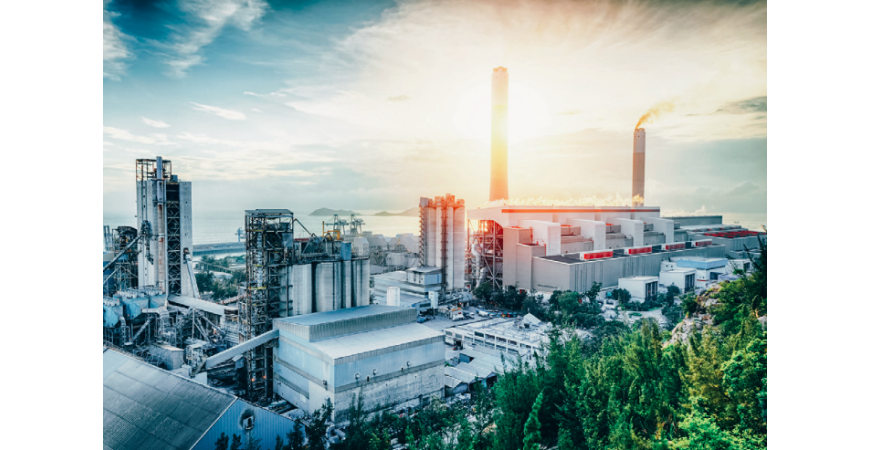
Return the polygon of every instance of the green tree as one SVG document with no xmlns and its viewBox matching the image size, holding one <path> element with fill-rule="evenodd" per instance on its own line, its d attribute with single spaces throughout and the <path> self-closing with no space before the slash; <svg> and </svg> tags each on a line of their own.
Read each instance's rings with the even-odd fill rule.
<svg viewBox="0 0 870 450">
<path fill-rule="evenodd" d="M 228 450 L 229 444 L 229 437 L 223 432 L 222 431 L 220 436 L 217 440 L 215 446 L 215 450 Z"/>
<path fill-rule="evenodd" d="M 275 450 L 282 450 L 284 449 L 284 445 L 283 440 L 279 435 L 276 436 L 275 446 Z"/>
<path fill-rule="evenodd" d="M 729 398 L 736 403 L 740 427 L 752 433 L 759 435 L 766 434 L 767 426 L 766 422 L 767 364 L 767 346 L 766 331 L 760 336 L 754 339 L 743 349 L 736 351 L 724 365 L 723 385 Z"/>
<path fill-rule="evenodd" d="M 611 291 L 611 297 L 616 300 L 619 305 L 624 305 L 631 301 L 631 295 L 629 291 L 621 288 L 618 288 Z"/>
<path fill-rule="evenodd" d="M 373 432 L 369 433 L 370 437 L 369 442 L 368 449 L 373 450 L 390 450 L 391 446 L 390 443 L 391 439 L 387 430 L 382 430 L 382 432 Z"/>
<path fill-rule="evenodd" d="M 233 434 L 232 439 L 231 445 L 230 446 L 230 450 L 243 450 L 242 447 L 242 440 L 240 435 Z"/>
<path fill-rule="evenodd" d="M 697 300 L 697 298 L 694 294 L 688 293 L 681 297 L 681 305 L 683 314 L 688 316 L 694 314 L 699 311 L 701 307 Z"/>
<path fill-rule="evenodd" d="M 331 399 L 327 398 L 326 403 L 320 408 L 313 413 L 308 429 L 308 446 L 309 450 L 325 450 L 327 439 L 327 432 L 334 409 Z"/>
<path fill-rule="evenodd" d="M 467 420 L 461 423 L 460 429 L 457 440 L 456 450 L 473 450 L 475 446 L 475 440 L 476 434 L 472 433 L 471 428 Z"/>
<path fill-rule="evenodd" d="M 262 449 L 259 438 L 251 436 L 249 440 L 247 448 L 244 450 L 262 450 Z"/>
<path fill-rule="evenodd" d="M 477 286 L 472 292 L 475 298 L 487 302 L 490 300 L 493 290 L 492 286 L 490 282 L 487 281 Z"/>
<path fill-rule="evenodd" d="M 524 427 L 523 450 L 539 450 L 542 439 L 540 431 L 541 427 L 541 424 L 538 418 L 539 413 L 544 396 L 544 391 L 542 390 L 538 395 L 527 420 Z"/>
<path fill-rule="evenodd" d="M 305 437 L 303 431 L 304 427 L 296 421 L 293 421 L 292 427 L 291 431 L 286 434 L 287 442 L 283 449 L 284 450 L 301 450 L 305 442 Z"/>
</svg>

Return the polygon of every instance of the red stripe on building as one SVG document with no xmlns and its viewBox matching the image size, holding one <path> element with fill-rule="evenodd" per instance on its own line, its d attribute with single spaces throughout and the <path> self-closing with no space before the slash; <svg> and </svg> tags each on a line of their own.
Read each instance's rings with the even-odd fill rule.
<svg viewBox="0 0 870 450">
<path fill-rule="evenodd" d="M 610 212 L 659 212 L 659 209 L 616 209 L 618 210 L 610 209 L 502 209 L 501 213 L 587 213 Z"/>
</svg>

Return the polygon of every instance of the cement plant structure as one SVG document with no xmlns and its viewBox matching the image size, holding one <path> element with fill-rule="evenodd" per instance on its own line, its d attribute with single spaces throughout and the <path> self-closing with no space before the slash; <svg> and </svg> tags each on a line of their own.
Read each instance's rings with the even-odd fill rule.
<svg viewBox="0 0 870 450">
<path fill-rule="evenodd" d="M 466 213 L 465 202 L 448 193 L 444 197 L 439 196 L 432 199 L 424 197 L 420 199 L 420 267 L 440 268 L 443 291 L 453 291 L 465 287 L 465 254 L 466 248 L 465 217 Z"/>
<path fill-rule="evenodd" d="M 239 343 L 247 342 L 272 330 L 272 321 L 276 319 L 319 312 L 331 311 L 369 304 L 369 261 L 368 257 L 354 258 L 351 251 L 351 243 L 334 240 L 331 236 L 323 237 L 311 233 L 294 218 L 294 213 L 286 209 L 258 209 L 246 211 L 245 219 L 247 284 L 245 296 L 239 303 Z M 246 397 L 252 399 L 273 398 L 273 343 L 266 343 L 247 352 L 245 356 L 246 382 Z M 297 223 L 306 234 L 296 233 Z"/>
</svg>

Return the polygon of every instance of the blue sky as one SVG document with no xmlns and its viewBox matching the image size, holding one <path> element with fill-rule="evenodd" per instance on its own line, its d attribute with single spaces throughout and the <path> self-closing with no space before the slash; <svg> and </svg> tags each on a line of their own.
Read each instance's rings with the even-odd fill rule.
<svg viewBox="0 0 870 450">
<path fill-rule="evenodd" d="M 767 209 L 767 15 L 765 2 L 616 2 L 550 1 L 278 2 L 227 0 L 144 2 L 114 0 L 103 5 L 103 107 L 104 213 L 134 214 L 134 159 L 160 155 L 172 160 L 176 174 L 194 183 L 194 211 L 220 211 L 279 206 L 305 212 L 320 207 L 401 210 L 415 205 L 419 198 L 451 193 L 475 206 L 487 200 L 489 167 L 488 114 L 489 77 L 493 67 L 507 66 L 511 77 L 509 173 L 511 196 L 565 198 L 630 194 L 632 129 L 640 116 L 656 103 L 671 102 L 673 109 L 647 125 L 647 202 L 669 211 L 764 214 Z"/>
</svg>

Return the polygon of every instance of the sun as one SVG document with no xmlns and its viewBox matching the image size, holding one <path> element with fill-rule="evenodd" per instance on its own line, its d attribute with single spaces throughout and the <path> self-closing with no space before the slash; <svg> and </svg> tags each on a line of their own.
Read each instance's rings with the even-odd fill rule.
<svg viewBox="0 0 870 450">
<path fill-rule="evenodd" d="M 509 100 L 508 139 L 509 145 L 542 135 L 551 123 L 550 115 L 545 99 L 533 89 L 528 86 L 518 82 L 511 81 L 509 88 Z M 454 116 L 454 124 L 458 132 L 464 136 L 489 140 L 491 133 L 491 88 L 489 84 L 481 84 L 466 90 L 461 97 Z"/>
</svg>

